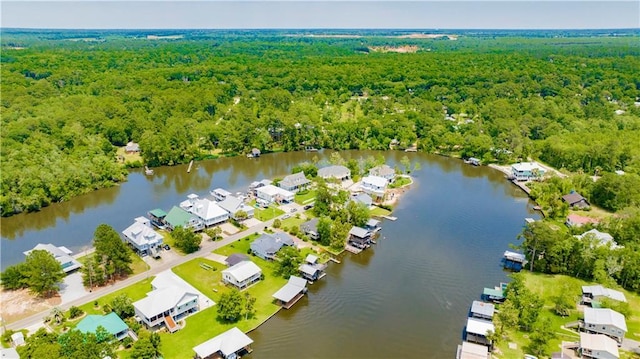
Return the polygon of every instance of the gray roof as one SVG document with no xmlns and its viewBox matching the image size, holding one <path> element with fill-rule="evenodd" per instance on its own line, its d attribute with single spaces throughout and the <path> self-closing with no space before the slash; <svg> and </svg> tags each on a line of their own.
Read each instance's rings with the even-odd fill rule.
<svg viewBox="0 0 640 359">
<path fill-rule="evenodd" d="M 495 309 L 495 306 L 492 304 L 479 301 L 473 301 L 472 305 L 471 310 L 472 313 L 482 315 L 482 316 L 493 317 Z"/>
<path fill-rule="evenodd" d="M 369 174 L 372 176 L 387 177 L 385 176 L 395 175 L 395 170 L 386 164 L 378 166 L 374 167 L 369 170 Z"/>
<path fill-rule="evenodd" d="M 627 301 L 625 296 L 622 292 L 615 290 L 603 287 L 602 285 L 594 285 L 592 286 L 582 286 L 582 290 L 583 294 L 589 294 L 595 297 L 604 297 L 612 299 L 623 302 Z"/>
<path fill-rule="evenodd" d="M 586 200 L 583 196 L 576 192 L 572 192 L 572 193 L 562 196 L 562 199 L 567 203 L 570 205 L 572 205 L 579 202 L 583 200 L 586 201 Z"/>
<path fill-rule="evenodd" d="M 373 200 L 370 195 L 369 195 L 365 193 L 360 193 L 362 194 L 359 194 L 353 198 L 354 200 L 367 206 L 369 206 L 373 205 Z"/>
<path fill-rule="evenodd" d="M 318 176 L 324 178 L 342 178 L 350 176 L 351 172 L 347 167 L 339 165 L 333 165 L 325 167 L 318 169 Z"/>
<path fill-rule="evenodd" d="M 308 263 L 314 264 L 318 261 L 318 257 L 314 255 L 310 254 L 309 253 L 305 259 L 305 262 Z"/>
<path fill-rule="evenodd" d="M 44 250 L 52 254 L 57 261 L 61 264 L 64 271 L 67 272 L 74 270 L 82 266 L 76 259 L 71 256 L 72 251 L 63 246 L 57 247 L 51 243 L 45 244 L 38 243 L 33 249 L 23 252 L 27 256 L 34 250 Z"/>
<path fill-rule="evenodd" d="M 300 227 L 303 231 L 307 233 L 310 232 L 317 232 L 317 227 L 319 220 L 318 218 L 312 218 L 312 219 L 306 222 L 302 223 Z"/>
<path fill-rule="evenodd" d="M 623 315 L 611 309 L 607 308 L 595 308 L 585 307 L 584 312 L 584 321 L 586 324 L 605 325 L 611 325 L 622 330 L 626 333 L 627 329 L 625 318 Z"/>
<path fill-rule="evenodd" d="M 503 257 L 506 259 L 513 261 L 520 262 L 522 263 L 526 261 L 525 255 L 520 253 L 509 251 L 508 250 L 504 252 Z"/>
<path fill-rule="evenodd" d="M 367 230 L 363 228 L 355 226 L 353 226 L 349 232 L 350 235 L 360 238 L 365 238 L 370 235 L 370 232 Z"/>
<path fill-rule="evenodd" d="M 234 253 L 227 257 L 225 261 L 226 262 L 228 266 L 233 266 L 243 261 L 248 261 L 249 257 L 247 255 L 240 253 Z"/>
<path fill-rule="evenodd" d="M 280 181 L 279 186 L 282 187 L 293 188 L 291 187 L 301 186 L 310 183 L 311 181 L 306 178 L 304 172 L 303 173 L 302 171 L 297 173 L 286 176 Z"/>
<path fill-rule="evenodd" d="M 297 295 L 304 291 L 307 283 L 305 279 L 292 275 L 289 279 L 288 283 L 275 293 L 274 292 L 273 297 L 284 302 L 288 302 L 294 298 Z"/>
<path fill-rule="evenodd" d="M 193 349 L 200 358 L 206 358 L 218 352 L 220 352 L 226 357 L 253 343 L 254 341 L 236 327 L 234 327 L 229 330 L 193 348 Z"/>
<path fill-rule="evenodd" d="M 614 240 L 613 236 L 608 233 L 604 232 L 601 232 L 596 229 L 593 229 L 575 237 L 582 239 L 587 238 L 591 236 L 595 238 L 599 243 L 603 245 L 607 245 L 610 242 L 613 247 L 617 247 L 617 245 Z"/>
<path fill-rule="evenodd" d="M 366 222 L 366 226 L 373 227 L 377 227 L 381 222 L 378 220 L 374 219 L 370 219 Z"/>
<path fill-rule="evenodd" d="M 249 245 L 252 251 L 265 255 L 270 254 L 274 254 L 280 250 L 283 245 L 293 246 L 294 244 L 293 240 L 287 233 L 279 232 L 272 235 L 268 234 L 264 234 Z"/>
<path fill-rule="evenodd" d="M 599 334 L 592 334 L 581 332 L 580 335 L 580 348 L 589 350 L 594 351 L 603 351 L 608 352 L 615 357 L 619 357 L 619 352 L 617 342 L 613 339 L 605 335 Z"/>
<path fill-rule="evenodd" d="M 312 276 L 319 271 L 320 271 L 320 269 L 316 267 L 305 263 L 306 264 L 302 264 L 299 268 L 300 271 L 308 275 Z"/>
<path fill-rule="evenodd" d="M 160 244 L 163 243 L 164 237 L 149 226 L 139 221 L 137 221 L 122 231 L 123 235 L 129 240 L 139 246 Z"/>
</svg>

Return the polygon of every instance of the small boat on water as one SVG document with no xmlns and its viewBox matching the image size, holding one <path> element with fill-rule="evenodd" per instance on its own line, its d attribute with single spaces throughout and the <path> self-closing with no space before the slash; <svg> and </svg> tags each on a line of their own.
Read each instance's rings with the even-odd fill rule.
<svg viewBox="0 0 640 359">
<path fill-rule="evenodd" d="M 465 159 L 464 162 L 466 164 L 470 164 L 474 166 L 480 166 L 480 159 L 472 157 L 471 158 Z"/>
<path fill-rule="evenodd" d="M 154 170 L 153 169 L 149 169 L 146 165 L 145 168 L 145 174 L 148 175 L 152 175 L 154 174 Z"/>
</svg>

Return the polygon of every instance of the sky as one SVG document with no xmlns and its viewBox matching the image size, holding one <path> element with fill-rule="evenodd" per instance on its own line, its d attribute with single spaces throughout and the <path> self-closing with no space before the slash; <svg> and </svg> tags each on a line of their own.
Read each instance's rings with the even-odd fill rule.
<svg viewBox="0 0 640 359">
<path fill-rule="evenodd" d="M 586 0 L 536 0 L 485 1 L 481 0 L 448 0 L 434 1 L 424 0 L 404 1 L 400 0 L 312 1 L 289 0 L 285 1 L 260 0 L 222 1 L 215 0 L 187 1 L 120 1 L 98 0 L 59 1 L 1 0 L 0 5 L 0 26 L 4 28 L 93 29 L 439 29 L 603 29 L 640 28 L 640 0 Z"/>
</svg>

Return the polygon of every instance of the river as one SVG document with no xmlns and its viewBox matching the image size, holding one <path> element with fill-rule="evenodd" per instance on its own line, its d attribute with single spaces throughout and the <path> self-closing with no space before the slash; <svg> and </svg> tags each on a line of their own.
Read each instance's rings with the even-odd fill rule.
<svg viewBox="0 0 640 359">
<path fill-rule="evenodd" d="M 282 311 L 249 335 L 255 340 L 253 358 L 379 358 L 383 357 L 440 358 L 455 358 L 455 349 L 460 340 L 471 300 L 478 299 L 483 287 L 496 285 L 508 277 L 499 264 L 502 253 L 521 231 L 525 217 L 538 217 L 525 194 L 507 181 L 500 172 L 484 167 L 474 167 L 453 159 L 420 153 L 406 153 L 413 162 L 420 161 L 421 169 L 414 173 L 415 184 L 401 199 L 394 212 L 397 221 L 384 221 L 378 244 L 357 256 L 349 254 L 343 257 L 341 264 L 330 264 L 326 278 L 310 286 L 309 294 L 291 309 Z M 234 191 L 244 190 L 254 180 L 283 176 L 297 163 L 315 157 L 328 158 L 328 153 L 298 153 L 263 155 L 260 159 L 228 158 L 201 162 L 187 175 L 185 166 L 157 168 L 153 176 L 147 177 L 140 172 L 132 172 L 127 182 L 116 187 L 102 190 L 48 207 L 39 212 L 2 219 L 2 268 L 24 259 L 21 252 L 29 249 L 39 242 L 51 242 L 78 251 L 88 246 L 94 229 L 99 223 L 108 223 L 119 231 L 129 225 L 133 218 L 157 207 L 168 209 L 191 193 L 204 194 L 218 186 Z M 390 165 L 398 163 L 405 152 L 383 152 Z M 345 158 L 359 158 L 380 153 L 365 151 L 342 152 Z"/>
</svg>

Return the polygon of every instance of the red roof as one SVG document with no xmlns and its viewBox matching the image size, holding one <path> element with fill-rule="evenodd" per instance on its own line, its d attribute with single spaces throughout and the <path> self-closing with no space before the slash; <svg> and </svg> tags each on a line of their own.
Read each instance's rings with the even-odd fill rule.
<svg viewBox="0 0 640 359">
<path fill-rule="evenodd" d="M 582 225 L 590 223 L 595 224 L 599 223 L 598 219 L 582 216 L 575 214 L 570 214 L 567 218 L 567 222 L 570 222 L 571 224 L 578 225 Z"/>
</svg>

